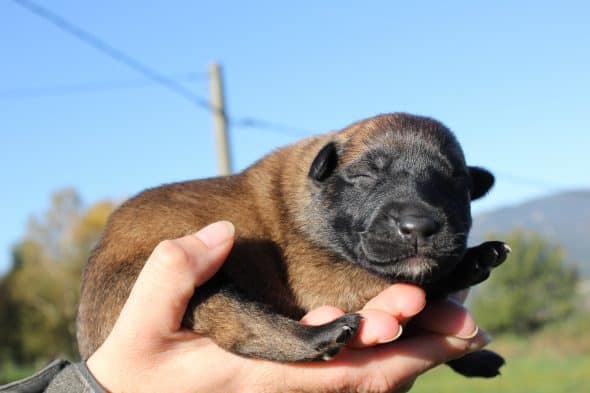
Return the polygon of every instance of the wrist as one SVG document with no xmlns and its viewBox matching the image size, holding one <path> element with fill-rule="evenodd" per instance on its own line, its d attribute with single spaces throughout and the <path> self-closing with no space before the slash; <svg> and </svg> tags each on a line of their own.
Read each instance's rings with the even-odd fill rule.
<svg viewBox="0 0 590 393">
<path fill-rule="evenodd" d="M 92 389 L 93 392 L 98 393 L 105 393 L 109 392 L 97 379 L 90 369 L 84 360 L 77 365 L 81 375 L 82 375 L 88 384 Z"/>
<path fill-rule="evenodd" d="M 121 379 L 119 375 L 115 375 L 115 370 L 119 370 L 119 368 L 114 361 L 104 362 L 102 354 L 101 347 L 84 362 L 86 368 L 93 379 L 104 391 L 113 393 L 122 391 L 117 384 L 121 382 Z"/>
</svg>

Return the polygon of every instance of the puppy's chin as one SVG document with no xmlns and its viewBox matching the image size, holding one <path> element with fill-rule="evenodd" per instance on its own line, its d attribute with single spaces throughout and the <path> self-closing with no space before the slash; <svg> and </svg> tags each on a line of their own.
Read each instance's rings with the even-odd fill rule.
<svg viewBox="0 0 590 393">
<path fill-rule="evenodd" d="M 375 241 L 371 239 L 365 239 L 361 237 L 355 248 L 356 257 L 354 262 L 359 264 L 368 270 L 395 282 L 404 282 L 419 285 L 427 284 L 437 281 L 448 274 L 456 265 L 461 253 L 459 249 L 439 255 L 431 250 L 417 250 L 410 248 L 402 249 L 401 245 L 395 245 L 387 241 Z"/>
<path fill-rule="evenodd" d="M 392 260 L 385 264 L 382 259 L 378 261 L 373 261 L 366 256 L 362 260 L 361 264 L 368 270 L 390 279 L 393 282 L 404 282 L 419 285 L 425 284 L 435 280 L 440 271 L 439 264 L 434 260 L 430 258 L 422 256 L 413 256 L 397 260 Z"/>
<path fill-rule="evenodd" d="M 407 282 L 419 285 L 432 281 L 438 274 L 440 270 L 439 265 L 436 261 L 430 258 L 422 256 L 413 256 L 403 260 L 399 261 L 395 263 L 395 269 L 397 272 L 398 279 Z"/>
<path fill-rule="evenodd" d="M 441 267 L 441 261 L 432 257 L 420 254 L 416 254 L 415 251 L 409 251 L 404 255 L 393 255 L 389 252 L 385 253 L 375 252 L 375 248 L 365 247 L 361 244 L 357 249 L 357 254 L 356 263 L 358 263 L 368 270 L 394 282 L 403 282 L 417 285 L 421 285 L 436 281 L 444 273 Z M 442 264 L 447 265 L 444 261 Z M 390 246 L 389 250 L 393 249 Z"/>
</svg>

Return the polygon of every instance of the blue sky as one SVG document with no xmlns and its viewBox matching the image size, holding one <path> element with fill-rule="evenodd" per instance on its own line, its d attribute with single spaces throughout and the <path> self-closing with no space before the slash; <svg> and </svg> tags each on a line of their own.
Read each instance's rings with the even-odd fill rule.
<svg viewBox="0 0 590 393">
<path fill-rule="evenodd" d="M 404 111 L 436 117 L 455 131 L 471 164 L 486 166 L 497 174 L 497 186 L 487 198 L 474 206 L 476 213 L 561 190 L 590 187 L 590 30 L 588 1 L 507 1 L 485 2 L 461 1 L 323 1 L 278 2 L 274 1 L 221 1 L 211 2 L 171 0 L 166 2 L 118 1 L 87 2 L 44 0 L 43 5 L 166 75 L 175 77 L 194 73 L 195 80 L 182 82 L 198 96 L 208 97 L 207 65 L 216 60 L 224 65 L 228 111 L 234 117 L 254 116 L 286 124 L 302 131 L 291 134 L 253 128 L 231 129 L 232 150 L 238 171 L 273 149 L 304 136 L 342 127 L 353 121 L 382 112 Z M 141 84 L 143 77 L 9 1 L 0 4 L 0 179 L 1 185 L 0 272 L 9 265 L 9 248 L 23 233 L 29 216 L 46 210 L 51 191 L 74 185 L 89 204 L 103 198 L 124 198 L 152 185 L 216 174 L 211 115 L 182 98 L 152 83 Z M 64 94 L 30 94 L 30 89 L 89 84 L 117 85 L 129 81 L 133 86 Z"/>
</svg>

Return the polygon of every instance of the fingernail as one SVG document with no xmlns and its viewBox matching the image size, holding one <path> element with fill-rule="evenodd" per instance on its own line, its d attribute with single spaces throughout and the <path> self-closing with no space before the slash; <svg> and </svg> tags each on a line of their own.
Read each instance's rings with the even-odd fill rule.
<svg viewBox="0 0 590 393">
<path fill-rule="evenodd" d="M 397 340 L 403 333 L 403 329 L 402 325 L 399 325 L 399 329 L 397 333 L 394 337 L 391 338 L 387 338 L 379 341 L 379 344 L 382 344 L 391 342 Z"/>
<path fill-rule="evenodd" d="M 459 333 L 455 335 L 457 338 L 465 339 L 466 340 L 474 338 L 479 332 L 479 327 L 476 325 L 474 329 L 473 329 L 469 332 L 465 333 L 459 332 Z"/>
<path fill-rule="evenodd" d="M 227 221 L 220 221 L 209 225 L 203 228 L 195 234 L 208 248 L 214 248 L 226 242 L 234 236 L 235 231 L 235 227 L 231 222 Z"/>
<path fill-rule="evenodd" d="M 479 329 L 476 322 L 470 314 L 462 303 L 458 302 L 456 298 L 449 296 L 448 301 L 454 304 L 464 312 L 465 314 L 462 325 L 459 330 L 459 331 L 451 333 L 453 336 L 464 340 L 469 340 L 477 336 Z"/>
<path fill-rule="evenodd" d="M 469 350 L 478 350 L 486 346 L 490 343 L 491 343 L 493 339 L 491 335 L 485 331 L 481 331 L 478 337 L 469 344 Z"/>
</svg>

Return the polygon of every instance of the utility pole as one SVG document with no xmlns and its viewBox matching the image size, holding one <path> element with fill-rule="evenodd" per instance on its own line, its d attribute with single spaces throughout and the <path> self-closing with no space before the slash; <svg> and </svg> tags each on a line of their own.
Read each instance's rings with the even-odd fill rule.
<svg viewBox="0 0 590 393">
<path fill-rule="evenodd" d="M 228 175 L 232 173 L 231 160 L 229 149 L 227 125 L 227 119 L 224 101 L 224 91 L 223 86 L 221 65 L 214 63 L 209 66 L 210 90 L 210 98 L 213 115 L 214 127 L 218 166 L 218 171 L 220 175 Z"/>
</svg>

